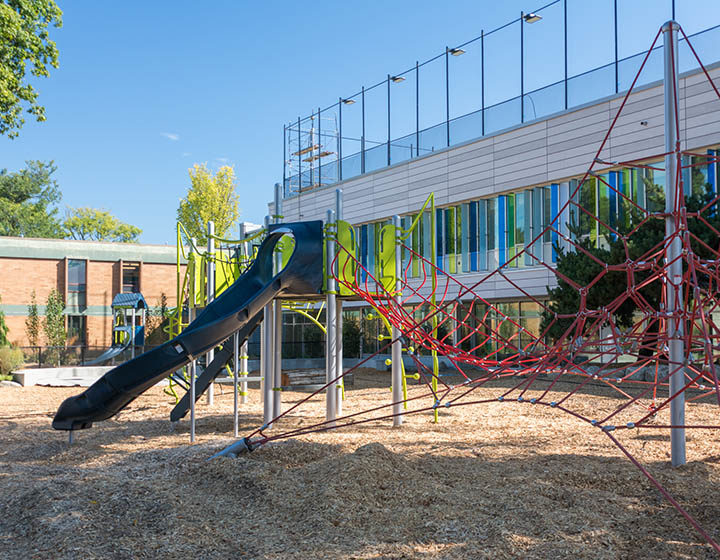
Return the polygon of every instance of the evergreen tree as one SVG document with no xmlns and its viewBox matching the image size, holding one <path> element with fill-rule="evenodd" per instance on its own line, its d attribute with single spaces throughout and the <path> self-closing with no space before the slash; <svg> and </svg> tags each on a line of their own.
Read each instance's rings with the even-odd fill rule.
<svg viewBox="0 0 720 560">
<path fill-rule="evenodd" d="M 600 309 L 608 306 L 627 291 L 627 273 L 623 270 L 607 270 L 605 266 L 622 265 L 629 259 L 634 261 L 655 259 L 662 267 L 662 254 L 665 235 L 665 218 L 658 214 L 664 211 L 665 204 L 664 189 L 645 176 L 642 182 L 648 215 L 623 198 L 619 206 L 621 210 L 616 226 L 619 237 L 600 226 L 600 239 L 596 241 L 595 221 L 581 211 L 578 223 L 567 224 L 577 246 L 568 252 L 556 246 L 557 254 L 558 286 L 549 290 L 549 310 L 542 313 L 541 332 L 549 327 L 547 334 L 550 340 L 556 341 L 565 336 L 581 307 L 581 295 L 575 287 L 563 279 L 563 276 L 583 288 L 594 282 L 586 291 L 585 309 Z M 690 243 L 694 251 L 703 258 L 715 258 L 708 247 L 718 251 L 720 224 L 720 215 L 710 207 L 702 212 L 702 219 L 691 216 L 688 220 L 688 229 L 692 235 Z M 691 214 L 699 212 L 714 202 L 715 195 L 698 167 L 692 167 L 690 193 L 685 199 L 687 212 Z M 631 327 L 637 307 L 634 301 L 628 298 L 613 311 L 614 322 L 621 328 Z M 658 279 L 638 290 L 640 296 L 654 309 L 658 309 L 662 296 L 663 284 Z M 585 208 L 594 208 L 594 182 L 591 189 L 581 188 L 580 203 Z M 635 285 L 640 285 L 655 272 L 650 270 L 634 270 Z M 657 336 L 658 322 L 646 332 L 646 337 Z M 556 314 L 567 315 L 551 324 Z M 652 341 L 646 339 L 641 345 L 647 348 Z"/>
</svg>

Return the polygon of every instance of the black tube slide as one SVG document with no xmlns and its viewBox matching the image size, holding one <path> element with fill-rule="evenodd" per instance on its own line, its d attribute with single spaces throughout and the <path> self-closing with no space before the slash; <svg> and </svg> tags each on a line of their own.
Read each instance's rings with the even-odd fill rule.
<svg viewBox="0 0 720 560">
<path fill-rule="evenodd" d="M 231 337 L 223 345 L 222 349 L 216 352 L 214 358 L 206 367 L 202 374 L 196 378 L 195 401 L 199 399 L 234 356 L 233 341 Z M 187 391 L 170 413 L 170 420 L 174 422 L 178 421 L 186 415 L 190 408 L 190 391 Z M 262 314 L 258 314 L 257 316 L 238 332 L 240 339 L 240 344 L 244 343 L 262 319 Z"/>
<path fill-rule="evenodd" d="M 277 297 L 303 298 L 317 296 L 322 289 L 323 233 L 321 220 L 272 225 L 251 267 L 230 287 L 206 307 L 182 333 L 170 341 L 112 369 L 85 391 L 64 401 L 59 408 L 52 423 L 54 430 L 69 430 L 90 428 L 94 422 L 105 420 L 115 415 L 145 391 L 176 370 L 202 355 L 239 331 L 241 338 L 247 337 L 256 323 L 258 314 L 263 314 L 263 307 Z M 294 251 L 283 270 L 273 276 L 273 257 L 275 248 L 282 235 L 291 234 L 295 241 Z"/>
</svg>

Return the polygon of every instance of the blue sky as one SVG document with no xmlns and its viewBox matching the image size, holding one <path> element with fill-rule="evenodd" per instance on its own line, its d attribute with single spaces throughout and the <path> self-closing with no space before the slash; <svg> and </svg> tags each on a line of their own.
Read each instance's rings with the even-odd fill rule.
<svg viewBox="0 0 720 560">
<path fill-rule="evenodd" d="M 64 13 L 64 27 L 51 33 L 60 50 L 60 68 L 36 84 L 48 114 L 46 123 L 28 122 L 14 141 L 0 136 L 0 167 L 18 171 L 28 159 L 55 160 L 64 206 L 100 207 L 145 230 L 140 240 L 147 243 L 174 243 L 175 211 L 189 184 L 187 171 L 192 164 L 205 162 L 213 169 L 225 164 L 235 165 L 243 220 L 261 223 L 272 195 L 272 184 L 282 178 L 283 124 L 354 93 L 425 59 L 518 17 L 541 6 L 543 2 L 456 0 L 452 3 L 418 0 L 301 3 L 285 1 L 267 2 L 158 0 L 116 3 L 85 0 L 59 1 Z M 571 75 L 613 60 L 612 25 L 612 0 L 568 0 Z M 543 20 L 526 28 L 526 92 L 562 77 L 562 5 L 549 7 Z M 618 0 L 620 25 L 620 58 L 647 47 L 659 25 L 670 17 L 671 0 Z M 490 102 L 517 95 L 518 34 L 516 25 L 498 34 L 495 45 L 487 45 L 486 95 Z M 677 0 L 677 18 L 689 34 L 720 22 L 720 7 L 716 0 Z M 458 87 L 453 94 L 453 112 L 473 105 Z M 471 49 L 454 63 L 473 64 Z M 470 71 L 462 83 L 474 83 Z M 434 120 L 430 107 L 423 117 Z M 436 114 L 445 114 L 442 101 Z"/>
</svg>

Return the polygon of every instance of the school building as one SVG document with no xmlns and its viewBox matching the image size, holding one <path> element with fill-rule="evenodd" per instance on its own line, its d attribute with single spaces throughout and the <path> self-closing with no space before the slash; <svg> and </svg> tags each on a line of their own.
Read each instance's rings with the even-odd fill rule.
<svg viewBox="0 0 720 560">
<path fill-rule="evenodd" d="M 149 307 L 159 306 L 161 297 L 165 296 L 169 307 L 176 307 L 176 250 L 175 246 L 32 238 L 0 237 L 0 308 L 4 313 L 11 343 L 21 346 L 28 346 L 25 322 L 33 292 L 38 305 L 39 314 L 43 316 L 48 295 L 54 288 L 58 291 L 66 305 L 65 309 L 68 344 L 103 347 L 111 345 L 112 327 L 111 301 L 117 293 L 142 293 Z"/>
</svg>

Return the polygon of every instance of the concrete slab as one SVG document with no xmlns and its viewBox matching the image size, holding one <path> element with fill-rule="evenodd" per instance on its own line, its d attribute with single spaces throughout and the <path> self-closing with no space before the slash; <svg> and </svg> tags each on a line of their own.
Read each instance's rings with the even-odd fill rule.
<svg viewBox="0 0 720 560">
<path fill-rule="evenodd" d="M 13 372 L 14 379 L 23 386 L 43 385 L 46 386 L 81 386 L 86 387 L 91 385 L 108 371 L 114 368 L 111 366 L 80 366 L 76 367 L 41 368 L 20 370 Z"/>
</svg>

